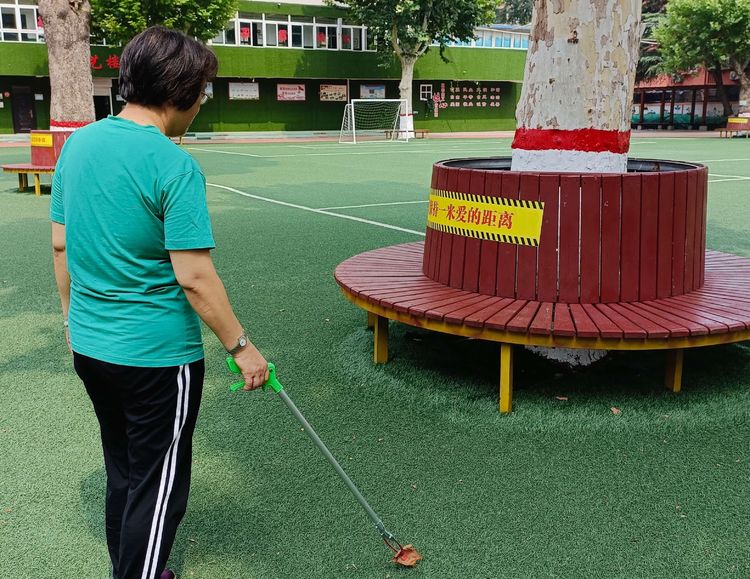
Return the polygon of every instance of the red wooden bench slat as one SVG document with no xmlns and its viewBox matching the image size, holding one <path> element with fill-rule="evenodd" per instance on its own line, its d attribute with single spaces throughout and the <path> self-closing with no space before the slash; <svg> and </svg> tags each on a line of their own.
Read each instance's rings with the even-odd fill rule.
<svg viewBox="0 0 750 579">
<path fill-rule="evenodd" d="M 507 327 L 507 323 L 528 303 L 524 300 L 515 300 L 501 310 L 484 321 L 484 326 L 492 329 L 501 330 L 505 330 Z"/>
<path fill-rule="evenodd" d="M 745 329 L 746 325 L 741 316 L 735 313 L 733 318 L 732 312 L 722 312 L 720 307 L 716 305 L 708 303 L 697 303 L 690 300 L 681 300 L 682 295 L 672 299 L 675 301 L 670 301 L 670 306 L 674 307 L 676 311 L 680 312 L 685 311 L 690 311 L 705 319 L 712 333 L 719 333 L 714 325 L 719 324 L 726 326 L 727 331 L 736 331 Z M 702 323 L 696 316 L 695 321 Z"/>
<path fill-rule="evenodd" d="M 621 329 L 625 338 L 634 339 L 641 339 L 646 338 L 647 332 L 640 326 L 616 311 L 606 304 L 595 304 L 596 308 Z"/>
<path fill-rule="evenodd" d="M 720 324 L 711 319 L 697 313 L 688 307 L 682 308 L 678 308 L 676 303 L 671 301 L 665 304 L 663 300 L 657 300 L 659 301 L 647 302 L 640 304 L 644 309 L 648 309 L 660 315 L 665 319 L 686 325 L 690 328 L 691 335 L 698 336 L 709 334 L 724 334 L 729 330 L 724 324 Z"/>
<path fill-rule="evenodd" d="M 520 245 L 518 248 L 517 287 L 516 297 L 520 299 L 524 299 L 533 300 L 537 299 L 536 292 L 536 280 L 538 247 Z M 539 197 L 539 175 L 532 173 L 522 173 L 519 185 L 519 199 L 533 201 L 537 201 Z"/>
<path fill-rule="evenodd" d="M 531 334 L 544 335 L 548 335 L 552 333 L 553 327 L 554 303 L 545 302 L 541 303 L 533 320 L 529 326 L 529 331 Z"/>
<path fill-rule="evenodd" d="M 435 249 L 434 244 L 437 238 L 435 234 L 437 232 L 430 227 L 426 227 L 423 258 L 423 273 L 428 277 L 432 276 L 432 261 Z M 437 189 L 439 172 L 436 166 L 433 166 L 430 185 L 431 189 Z"/>
<path fill-rule="evenodd" d="M 577 302 L 579 298 L 579 238 L 580 196 L 581 180 L 579 175 L 560 175 L 560 205 L 559 212 L 560 216 L 559 233 L 559 299 L 564 302 Z"/>
<path fill-rule="evenodd" d="M 524 306 L 512 319 L 507 322 L 507 331 L 521 332 L 525 333 L 529 331 L 529 327 L 533 320 L 540 306 L 540 303 L 536 301 L 529 301 Z"/>
<path fill-rule="evenodd" d="M 488 295 L 496 295 L 496 286 L 498 243 L 491 240 L 482 240 L 480 248 L 479 292 Z M 500 172 L 488 171 L 485 178 L 485 195 L 489 195 L 500 196 L 502 180 L 502 176 Z"/>
<path fill-rule="evenodd" d="M 560 177 L 557 175 L 541 174 L 539 184 L 539 200 L 544 203 L 543 222 L 541 231 L 538 257 L 537 292 L 539 301 L 553 302 L 557 300 L 558 286 L 558 254 L 557 250 L 558 238 L 558 214 Z"/>
<path fill-rule="evenodd" d="M 429 277 L 433 279 L 439 279 L 441 269 L 443 251 L 447 249 L 449 252 L 451 236 L 439 231 L 434 232 L 436 240 L 433 247 L 434 256 L 431 256 L 431 264 L 432 272 Z M 449 172 L 444 166 L 438 166 L 435 170 L 437 173 L 437 188 L 440 190 L 446 190 L 448 185 L 448 178 Z"/>
<path fill-rule="evenodd" d="M 459 305 L 476 296 L 476 294 L 464 292 L 461 290 L 454 290 L 454 293 L 438 299 L 420 303 L 416 303 L 408 307 L 406 310 L 409 314 L 419 317 L 428 317 L 427 310 L 437 310 L 442 307 L 447 306 L 459 307 Z M 405 307 L 402 305 L 396 307 L 397 311 L 404 311 L 399 309 Z M 441 319 L 441 317 L 436 317 L 433 319 Z"/>
<path fill-rule="evenodd" d="M 596 308 L 594 304 L 582 304 L 581 306 L 586 314 L 597 327 L 601 336 L 605 338 L 620 338 L 623 336 L 623 332 L 621 328 L 600 311 Z"/>
<path fill-rule="evenodd" d="M 640 291 L 640 285 L 639 281 L 640 271 L 641 217 L 641 173 L 622 175 L 622 223 L 620 264 L 621 262 L 621 278 L 620 301 L 635 301 L 639 299 Z M 653 293 L 646 298 L 641 295 L 641 299 L 652 299 L 656 297 L 655 286 Z"/>
<path fill-rule="evenodd" d="M 498 298 L 498 301 L 487 305 L 487 306 L 465 316 L 463 323 L 468 326 L 475 327 L 484 327 L 486 320 L 490 318 L 512 304 L 516 303 L 515 298 L 504 297 L 502 298 Z"/>
<path fill-rule="evenodd" d="M 509 243 L 501 243 L 498 248 L 497 277 L 496 282 L 497 294 L 502 296 L 515 297 L 516 281 L 516 257 L 517 245 Z M 519 174 L 514 172 L 502 172 L 502 197 L 510 199 L 518 199 L 519 181 Z"/>
<path fill-rule="evenodd" d="M 437 280 L 444 285 L 449 285 L 451 278 L 451 260 L 453 253 L 453 241 L 459 237 L 444 233 L 441 237 L 441 242 L 439 272 Z M 445 189 L 451 191 L 456 191 L 459 171 L 449 171 L 445 168 L 446 174 Z"/>
<path fill-rule="evenodd" d="M 602 175 L 602 229 L 601 270 L 601 298 L 603 302 L 619 301 L 620 287 L 619 273 L 620 265 L 621 207 L 621 183 L 622 179 L 620 175 Z"/>
<path fill-rule="evenodd" d="M 662 298 L 672 295 L 672 217 L 674 213 L 674 173 L 665 172 L 659 181 L 659 216 L 657 250 L 656 285 L 656 296 Z"/>
<path fill-rule="evenodd" d="M 683 293 L 685 265 L 685 236 L 687 195 L 686 190 L 687 182 L 686 173 L 678 172 L 675 176 L 675 191 L 674 222 L 672 252 L 672 290 L 671 295 L 679 294 Z"/>
<path fill-rule="evenodd" d="M 462 288 L 468 291 L 477 292 L 479 284 L 480 255 L 482 240 L 475 238 L 466 238 L 465 245 L 465 252 L 463 278 Z M 486 171 L 476 170 L 469 170 L 469 177 L 468 192 L 474 194 L 483 195 L 486 175 Z"/>
<path fill-rule="evenodd" d="M 463 277 L 464 271 L 463 264 L 465 259 L 467 238 L 460 235 L 454 235 L 452 243 L 450 273 L 448 285 L 455 288 L 461 288 L 463 283 Z M 472 171 L 469 169 L 461 169 L 457 172 L 457 180 L 454 188 L 449 189 L 453 191 L 465 193 L 470 193 L 471 176 Z"/>
<path fill-rule="evenodd" d="M 581 202 L 580 261 L 580 302 L 589 303 L 598 301 L 600 296 L 600 278 L 601 224 L 601 178 L 597 175 L 581 175 Z M 566 283 L 570 284 L 571 280 Z"/>
<path fill-rule="evenodd" d="M 636 303 L 611 304 L 614 309 L 621 308 L 617 310 L 624 314 L 628 311 L 632 320 L 636 321 L 636 316 L 639 316 L 641 320 L 649 321 L 666 331 L 667 335 L 663 337 L 686 337 L 690 335 L 690 330 L 687 326 L 665 318 L 657 313 L 643 307 L 641 303 L 635 302 Z M 649 329 L 642 325 L 639 320 L 638 324 L 651 333 Z"/>
<path fill-rule="evenodd" d="M 706 269 L 706 254 L 705 250 L 706 244 L 706 231 L 708 228 L 708 222 L 706 221 L 708 218 L 708 205 L 707 201 L 708 197 L 708 167 L 703 167 L 701 178 L 701 183 L 703 183 L 703 203 L 700 209 L 702 213 L 701 218 L 701 231 L 702 237 L 700 241 L 700 245 L 701 249 L 700 254 L 700 282 L 697 287 L 699 287 L 703 285 L 705 279 Z"/>
<path fill-rule="evenodd" d="M 398 301 L 411 299 L 428 298 L 436 298 L 446 292 L 446 286 L 442 286 L 438 284 L 437 286 L 422 289 L 418 288 L 414 288 L 398 291 L 398 290 L 378 292 L 377 294 L 370 294 L 366 296 L 367 301 L 384 306 L 392 306 Z"/>
<path fill-rule="evenodd" d="M 381 300 L 381 305 L 387 305 L 398 312 L 407 313 L 409 309 L 422 304 L 436 304 L 445 299 L 451 299 L 455 297 L 457 291 L 462 291 L 454 288 L 445 288 L 442 290 L 429 295 L 423 294 L 415 294 L 397 297 L 393 297 L 386 300 Z"/>
<path fill-rule="evenodd" d="M 690 291 L 696 287 L 694 284 L 694 259 L 696 228 L 696 218 L 698 198 L 698 190 L 697 175 L 694 171 L 688 174 L 687 183 L 686 210 L 685 249 L 685 265 L 683 289 L 686 292 Z"/>
<path fill-rule="evenodd" d="M 562 336 L 575 336 L 575 327 L 567 303 L 555 303 L 554 311 L 553 330 L 554 334 Z"/>
<path fill-rule="evenodd" d="M 597 338 L 600 334 L 599 330 L 596 325 L 590 318 L 581 304 L 569 304 L 569 308 L 576 330 L 576 335 L 582 337 Z"/>
<path fill-rule="evenodd" d="M 705 258 L 706 250 L 705 246 L 701 245 L 703 242 L 703 229 L 706 225 L 703 221 L 703 211 L 706 204 L 706 181 L 703 177 L 702 169 L 698 177 L 697 199 L 695 205 L 695 241 L 693 249 L 693 288 L 697 289 L 703 285 L 702 277 L 703 273 L 701 270 Z"/>
<path fill-rule="evenodd" d="M 483 302 L 487 299 L 487 296 L 483 296 L 478 294 L 475 294 L 470 297 L 463 297 L 455 302 L 439 304 L 437 303 L 433 306 L 431 303 L 429 309 L 425 310 L 424 314 L 427 318 L 441 320 L 449 313 L 458 310 Z"/>
<path fill-rule="evenodd" d="M 663 326 L 656 323 L 650 318 L 645 318 L 637 312 L 625 307 L 627 304 L 611 303 L 607 305 L 614 311 L 644 330 L 647 334 L 647 338 L 668 338 L 670 334 L 669 330 Z M 683 336 L 689 335 L 688 329 L 684 329 Z"/>
<path fill-rule="evenodd" d="M 674 297 L 675 300 L 690 304 L 699 308 L 708 316 L 714 317 L 725 323 L 733 330 L 745 329 L 750 328 L 750 318 L 747 317 L 750 313 L 750 307 L 744 310 L 737 308 L 736 303 L 732 300 L 723 300 L 713 299 L 709 302 L 696 296 L 686 295 Z"/>
<path fill-rule="evenodd" d="M 465 324 L 465 319 L 470 316 L 478 313 L 491 307 L 496 307 L 498 303 L 505 299 L 510 300 L 510 298 L 502 298 L 494 296 L 484 296 L 484 300 L 446 313 L 444 319 L 446 322 L 456 324 Z"/>
<path fill-rule="evenodd" d="M 656 302 L 650 302 L 650 305 L 642 302 L 625 305 L 634 311 L 667 329 L 672 337 L 695 336 L 704 336 L 708 334 L 708 328 L 702 324 L 697 323 L 693 320 L 686 319 L 679 316 L 675 315 L 670 311 L 655 307 Z"/>
<path fill-rule="evenodd" d="M 641 267 L 640 296 L 665 297 L 671 294 L 671 240 L 673 205 L 674 178 L 672 173 L 662 174 L 642 174 L 641 251 L 640 255 Z"/>
</svg>

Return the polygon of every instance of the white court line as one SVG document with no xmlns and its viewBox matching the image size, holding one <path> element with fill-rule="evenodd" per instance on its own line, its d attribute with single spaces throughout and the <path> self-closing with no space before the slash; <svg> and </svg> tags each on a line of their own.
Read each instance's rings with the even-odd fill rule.
<svg viewBox="0 0 750 579">
<path fill-rule="evenodd" d="M 393 202 L 388 202 L 372 204 L 355 205 L 347 206 L 330 207 L 320 208 L 321 211 L 324 211 L 340 209 L 363 208 L 370 207 L 380 207 L 385 206 L 396 205 L 419 204 L 428 203 L 428 200 L 421 200 L 419 201 Z"/>
<path fill-rule="evenodd" d="M 323 210 L 295 204 L 255 195 L 230 187 L 212 183 L 205 183 L 209 186 L 233 192 L 246 197 L 279 205 L 315 213 L 363 223 L 394 230 L 417 235 L 422 237 L 426 236 L 424 232 L 412 230 L 388 224 L 340 214 L 332 213 Z"/>
<path fill-rule="evenodd" d="M 731 162 L 750 161 L 750 158 L 742 158 L 738 159 L 721 159 L 707 160 L 689 161 L 687 162 L 706 163 L 727 162 Z"/>
<path fill-rule="evenodd" d="M 741 181 L 750 180 L 750 177 L 743 177 L 741 178 L 719 179 L 710 180 L 709 178 L 708 183 L 732 182 L 737 182 Z"/>
<path fill-rule="evenodd" d="M 402 154 L 406 151 L 397 150 L 393 151 L 389 150 L 373 150 L 354 152 L 309 153 L 300 153 L 269 155 L 262 155 L 232 151 L 225 151 L 214 149 L 208 149 L 196 147 L 188 147 L 189 150 L 199 151 L 220 154 L 243 156 L 247 156 L 257 158 L 280 158 L 322 156 L 356 156 L 380 154 Z M 412 149 L 407 152 L 412 153 L 422 153 L 435 154 L 447 151 L 478 152 L 487 152 L 487 149 L 456 148 L 458 149 Z M 503 152 L 511 149 L 496 148 L 495 152 Z"/>
<path fill-rule="evenodd" d="M 746 176 L 729 175 L 723 174 L 709 173 L 709 177 L 722 177 L 740 180 L 750 179 L 750 177 Z"/>
</svg>

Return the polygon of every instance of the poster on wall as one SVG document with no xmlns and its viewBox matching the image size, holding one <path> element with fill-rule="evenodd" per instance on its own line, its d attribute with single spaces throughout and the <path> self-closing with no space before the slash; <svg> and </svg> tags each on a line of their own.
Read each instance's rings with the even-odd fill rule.
<svg viewBox="0 0 750 579">
<path fill-rule="evenodd" d="M 255 82 L 243 83 L 231 82 L 227 85 L 229 86 L 229 100 L 259 100 L 259 83 Z"/>
<path fill-rule="evenodd" d="M 348 98 L 347 89 L 347 85 L 335 84 L 320 84 L 320 102 L 347 102 Z"/>
<path fill-rule="evenodd" d="M 386 99 L 386 89 L 385 85 L 381 84 L 364 84 L 360 86 L 360 99 Z"/>
<path fill-rule="evenodd" d="M 306 101 L 306 88 L 304 84 L 283 84 L 279 83 L 277 86 L 277 101 Z"/>
</svg>

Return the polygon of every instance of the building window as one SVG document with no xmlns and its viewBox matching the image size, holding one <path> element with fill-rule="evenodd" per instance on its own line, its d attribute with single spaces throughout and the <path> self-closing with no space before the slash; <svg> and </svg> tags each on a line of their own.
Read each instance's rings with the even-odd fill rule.
<svg viewBox="0 0 750 579">
<path fill-rule="evenodd" d="M 420 101 L 428 101 L 432 100 L 433 92 L 433 84 L 420 84 L 419 95 L 420 93 Z"/>
<path fill-rule="evenodd" d="M 32 42 L 43 41 L 43 31 L 38 20 L 37 8 L 32 5 L 17 6 L 15 2 L 11 6 L 9 0 L 5 0 L 7 4 L 0 6 L 0 40 L 9 41 L 15 41 Z M 21 4 L 30 4 L 22 1 Z"/>
</svg>

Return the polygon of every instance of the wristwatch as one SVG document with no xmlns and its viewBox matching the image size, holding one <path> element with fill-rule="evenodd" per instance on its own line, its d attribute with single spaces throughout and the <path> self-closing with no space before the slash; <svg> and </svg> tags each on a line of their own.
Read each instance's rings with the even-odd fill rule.
<svg viewBox="0 0 750 579">
<path fill-rule="evenodd" d="M 243 330 L 243 333 L 239 337 L 236 345 L 232 348 L 228 350 L 229 355 L 234 355 L 247 345 L 249 341 L 246 335 Z"/>
</svg>

